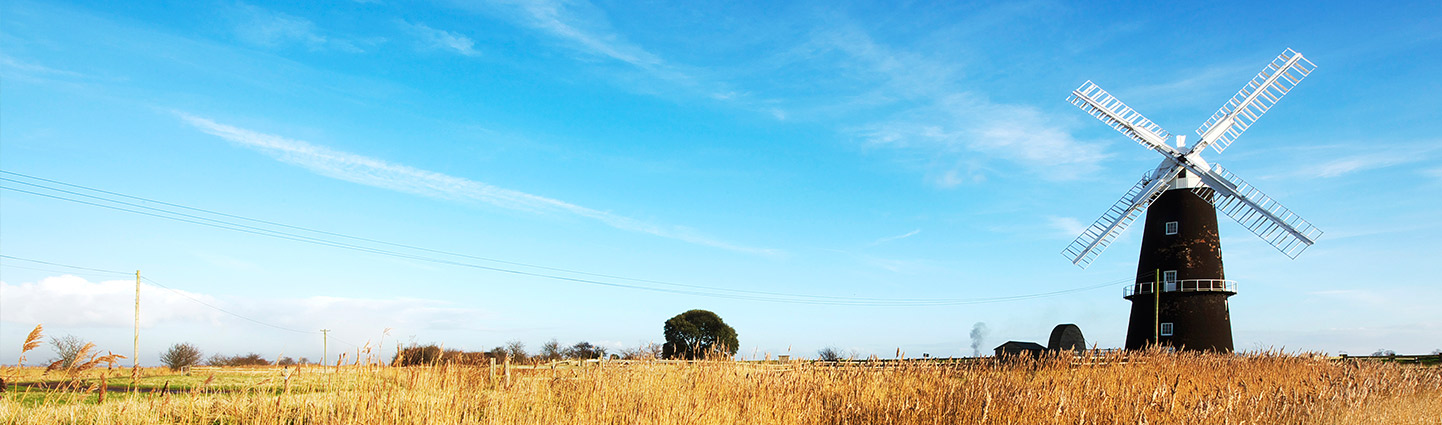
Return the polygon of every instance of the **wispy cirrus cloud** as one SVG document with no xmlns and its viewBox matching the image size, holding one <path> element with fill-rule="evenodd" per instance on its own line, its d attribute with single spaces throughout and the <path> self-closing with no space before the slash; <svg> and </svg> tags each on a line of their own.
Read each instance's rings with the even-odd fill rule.
<svg viewBox="0 0 1442 425">
<path fill-rule="evenodd" d="M 385 189 L 452 201 L 477 202 L 518 211 L 543 214 L 563 214 L 590 219 L 618 229 L 649 234 L 699 245 L 752 254 L 779 255 L 779 250 L 744 246 L 713 239 L 689 227 L 655 224 L 546 197 L 503 188 L 472 180 L 415 168 L 378 159 L 332 149 L 300 141 L 232 126 L 182 112 L 176 112 L 177 116 L 200 131 L 216 136 L 241 146 L 262 152 L 280 161 L 301 167 L 324 176 Z"/>
<path fill-rule="evenodd" d="M 1299 172 L 1311 177 L 1328 178 L 1340 177 L 1349 174 L 1426 160 L 1425 156 L 1420 157 L 1415 153 L 1393 152 L 1378 152 L 1338 158 L 1323 162 L 1309 165 Z"/>
<path fill-rule="evenodd" d="M 466 36 L 453 32 L 433 28 L 421 23 L 413 23 L 405 21 L 400 21 L 401 26 L 415 36 L 420 42 L 423 48 L 445 50 L 460 54 L 464 56 L 477 56 L 481 53 L 474 48 L 475 42 Z"/>
<path fill-rule="evenodd" d="M 244 42 L 264 47 L 275 48 L 293 45 L 300 45 L 312 50 L 335 50 L 353 53 L 358 53 L 364 51 L 351 40 L 325 34 L 310 20 L 300 17 L 247 4 L 241 3 L 234 8 L 235 22 L 234 30 L 237 37 Z"/>
<path fill-rule="evenodd" d="M 696 68 L 672 62 L 634 42 L 611 27 L 610 20 L 602 9 L 584 0 L 569 1 L 559 0 L 502 0 L 483 4 L 467 2 L 455 2 L 456 7 L 472 11 L 491 13 L 497 12 L 519 26 L 530 29 L 559 42 L 566 49 L 579 54 L 587 61 L 594 61 L 598 58 L 622 63 L 642 72 L 649 80 L 658 80 L 670 86 L 667 90 L 699 95 L 711 99 L 735 104 L 765 113 L 779 120 L 786 120 L 786 111 L 772 105 L 763 105 L 752 100 L 744 93 L 731 88 L 722 80 L 697 77 Z M 653 85 L 648 85 L 641 90 L 652 91 L 658 89 Z"/>
<path fill-rule="evenodd" d="M 1409 166 L 1415 166 L 1435 159 L 1442 150 L 1442 144 L 1429 140 L 1419 141 L 1394 142 L 1382 143 L 1353 141 L 1346 143 L 1288 148 L 1285 156 L 1296 161 L 1294 165 L 1283 172 L 1273 175 L 1301 178 L 1337 178 L 1372 171 Z"/>
<path fill-rule="evenodd" d="M 1086 224 L 1075 218 L 1071 217 L 1047 216 L 1046 219 L 1049 226 L 1056 230 L 1055 235 L 1069 239 L 1074 238 L 1081 234 L 1086 228 Z"/>
<path fill-rule="evenodd" d="M 1021 166 L 1041 177 L 1056 180 L 1073 180 L 1100 169 L 1099 163 L 1108 157 L 1100 146 L 1073 139 L 1066 125 L 1071 118 L 1059 119 L 1033 106 L 992 102 L 979 87 L 967 87 L 959 65 L 922 52 L 907 51 L 878 41 L 857 26 L 844 24 L 845 19 L 827 15 L 817 20 L 827 22 L 778 58 L 767 58 L 781 75 L 795 74 L 782 70 L 797 67 L 813 70 L 803 81 L 775 82 L 770 77 L 751 82 L 738 76 L 698 78 L 691 67 L 669 61 L 611 28 L 603 10 L 585 1 L 518 0 L 494 2 L 489 6 L 465 4 L 458 7 L 501 13 L 520 25 L 561 41 L 567 48 L 593 58 L 602 58 L 627 64 L 676 87 L 707 93 L 709 97 L 765 113 L 778 120 L 833 119 L 835 130 L 870 147 L 879 147 L 900 153 L 903 160 L 925 168 L 930 182 L 945 188 L 985 180 L 999 162 Z M 997 25 L 1010 12 L 1002 10 L 990 25 Z M 790 94 L 799 98 L 789 100 L 775 98 Z M 796 93 L 796 85 L 807 89 Z"/>
<path fill-rule="evenodd" d="M 937 99 L 932 103 L 915 107 L 886 119 L 851 129 L 852 134 L 871 146 L 890 148 L 923 158 L 932 182 L 942 187 L 952 187 L 967 183 L 984 181 L 991 172 L 992 162 L 999 159 L 1025 168 L 1041 177 L 1053 180 L 1074 180 L 1099 171 L 1101 162 L 1109 156 L 1099 144 L 1078 141 L 1063 127 L 1055 123 L 1056 119 L 1034 107 L 994 103 L 967 93 L 954 93 L 948 97 Z"/>
<path fill-rule="evenodd" d="M 1230 99 L 1226 94 L 1221 95 L 1214 99 L 1191 95 L 1200 93 L 1227 93 L 1235 90 L 1247 83 L 1248 77 L 1260 70 L 1259 64 L 1246 63 L 1207 66 L 1192 70 L 1188 70 L 1170 81 L 1152 84 L 1129 87 L 1117 87 L 1118 91 L 1127 103 L 1138 102 L 1149 104 L 1175 105 L 1180 104 L 1191 106 L 1209 107 L 1213 104 L 1220 106 Z M 1175 134 L 1182 134 L 1179 129 Z"/>
<path fill-rule="evenodd" d="M 921 229 L 916 229 L 902 234 L 889 236 L 880 238 L 872 242 L 870 245 L 874 246 L 877 245 L 907 238 L 917 235 L 921 233 Z"/>
<path fill-rule="evenodd" d="M 509 10 L 520 23 L 562 40 L 577 51 L 613 59 L 646 69 L 661 70 L 667 67 L 666 62 L 656 55 L 628 41 L 608 28 L 607 20 L 600 9 L 584 1 L 530 0 L 497 1 L 496 3 Z"/>
<path fill-rule="evenodd" d="M 891 47 L 874 39 L 857 27 L 842 27 L 820 32 L 811 43 L 817 49 L 839 52 L 838 68 L 851 69 L 858 80 L 855 84 L 866 89 L 850 99 L 860 109 L 870 108 L 889 111 L 867 123 L 843 129 L 869 146 L 889 148 L 918 159 L 935 185 L 946 187 L 985 180 L 997 160 L 1021 166 L 1041 177 L 1056 180 L 1071 180 L 1099 170 L 1101 161 L 1108 157 L 1100 145 L 1080 141 L 1071 136 L 1065 123 L 1071 120 L 1055 117 L 1033 106 L 993 102 L 977 88 L 967 86 L 959 65 Z"/>
</svg>

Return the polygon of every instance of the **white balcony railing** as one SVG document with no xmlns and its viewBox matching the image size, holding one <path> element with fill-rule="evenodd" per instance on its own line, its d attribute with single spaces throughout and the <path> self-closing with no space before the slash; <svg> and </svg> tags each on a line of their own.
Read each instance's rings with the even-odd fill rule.
<svg viewBox="0 0 1442 425">
<path fill-rule="evenodd" d="M 1186 279 L 1181 281 L 1165 282 L 1161 284 L 1162 292 L 1218 292 L 1237 293 L 1237 281 L 1220 279 Z M 1152 294 L 1156 285 L 1154 282 L 1139 282 L 1123 288 L 1123 298 L 1139 294 Z"/>
</svg>

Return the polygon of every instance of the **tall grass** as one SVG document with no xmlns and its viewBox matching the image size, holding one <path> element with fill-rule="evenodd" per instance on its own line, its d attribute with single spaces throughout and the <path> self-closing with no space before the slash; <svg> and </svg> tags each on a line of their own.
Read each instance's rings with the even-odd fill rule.
<svg viewBox="0 0 1442 425">
<path fill-rule="evenodd" d="M 795 424 L 1110 423 L 1442 423 L 1442 368 L 1375 362 L 1340 361 L 1274 353 L 1227 355 L 1152 351 L 1081 359 L 1066 356 L 1010 361 L 982 360 L 950 363 L 929 361 L 830 363 L 759 363 L 726 361 L 593 363 L 518 369 L 510 385 L 486 367 L 435 366 L 399 368 L 367 366 L 326 367 L 303 392 L 280 383 L 278 373 L 268 381 L 221 392 L 198 389 L 174 394 L 145 394 L 98 403 L 55 397 L 26 404 L 13 390 L 0 404 L 0 422 L 24 424 L 79 423 L 305 423 L 309 424 L 612 423 L 678 424 L 725 423 Z"/>
</svg>

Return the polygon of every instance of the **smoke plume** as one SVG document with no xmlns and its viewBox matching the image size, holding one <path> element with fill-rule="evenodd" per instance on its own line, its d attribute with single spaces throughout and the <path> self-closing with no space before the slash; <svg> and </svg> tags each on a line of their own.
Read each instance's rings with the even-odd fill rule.
<svg viewBox="0 0 1442 425">
<path fill-rule="evenodd" d="M 971 345 L 970 346 L 973 351 L 973 357 L 980 357 L 980 349 L 988 332 L 988 326 L 983 322 L 976 322 L 970 332 Z"/>
</svg>

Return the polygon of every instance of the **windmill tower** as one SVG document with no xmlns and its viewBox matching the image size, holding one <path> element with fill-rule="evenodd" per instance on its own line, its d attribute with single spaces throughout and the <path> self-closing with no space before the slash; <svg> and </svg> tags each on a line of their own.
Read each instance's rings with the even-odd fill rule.
<svg viewBox="0 0 1442 425">
<path fill-rule="evenodd" d="M 1225 280 L 1217 221 L 1217 210 L 1231 217 L 1293 259 L 1320 237 L 1321 231 L 1219 165 L 1207 163 L 1201 156 L 1207 146 L 1220 153 L 1314 69 L 1315 65 L 1290 48 L 1272 61 L 1195 132 L 1201 137 L 1188 148 L 1185 136 L 1173 136 L 1090 81 L 1073 92 L 1068 101 L 1145 147 L 1162 154 L 1165 158 L 1062 252 L 1075 264 L 1085 268 L 1145 210 L 1146 218 L 1135 284 L 1124 289 L 1124 298 L 1133 302 L 1125 348 L 1138 349 L 1153 344 L 1196 350 L 1231 351 L 1233 347 L 1227 298 L 1237 293 L 1235 281 Z"/>
</svg>

